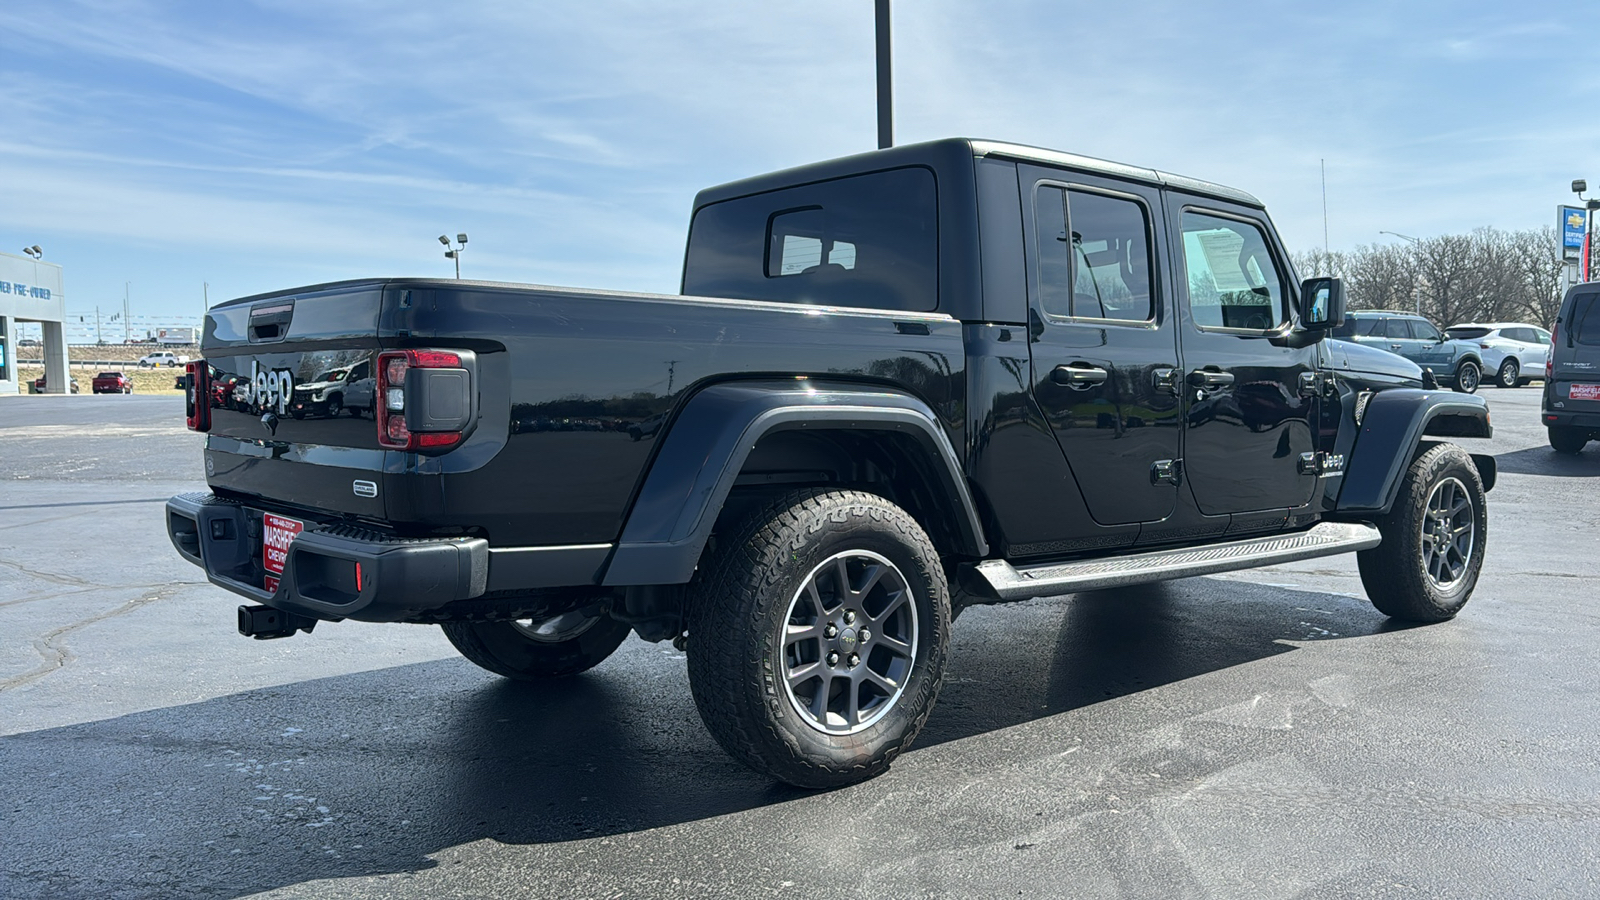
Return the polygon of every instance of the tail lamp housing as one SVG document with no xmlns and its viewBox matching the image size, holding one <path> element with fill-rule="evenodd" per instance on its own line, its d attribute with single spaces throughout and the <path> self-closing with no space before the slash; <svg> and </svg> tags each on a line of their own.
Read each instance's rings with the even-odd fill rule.
<svg viewBox="0 0 1600 900">
<path fill-rule="evenodd" d="M 475 359 L 471 351 L 421 349 L 380 352 L 377 362 L 377 395 L 375 399 L 377 434 L 380 445 L 392 449 L 412 451 L 446 450 L 464 441 L 476 418 Z"/>
<path fill-rule="evenodd" d="M 1559 323 L 1554 323 L 1551 329 L 1551 339 L 1549 348 L 1547 352 L 1545 367 L 1545 380 L 1548 385 L 1553 375 L 1553 361 L 1556 350 L 1557 342 L 1557 334 L 1559 327 Z"/>
<path fill-rule="evenodd" d="M 188 429 L 201 432 L 209 431 L 211 427 L 211 391 L 210 366 L 208 362 L 202 359 L 186 364 L 187 383 L 186 392 L 186 424 Z"/>
</svg>

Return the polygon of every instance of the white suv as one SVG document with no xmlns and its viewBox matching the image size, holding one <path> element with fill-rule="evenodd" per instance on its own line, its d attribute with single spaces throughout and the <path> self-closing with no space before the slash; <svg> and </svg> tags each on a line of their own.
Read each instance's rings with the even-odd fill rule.
<svg viewBox="0 0 1600 900">
<path fill-rule="evenodd" d="M 1540 327 L 1523 323 L 1467 323 L 1450 327 L 1446 331 L 1448 337 L 1476 343 L 1480 349 L 1485 371 L 1485 380 L 1503 388 L 1516 387 L 1544 377 L 1544 369 L 1551 338 L 1550 332 Z"/>
<path fill-rule="evenodd" d="M 186 364 L 190 359 L 186 356 L 181 356 L 170 351 L 158 351 L 149 354 L 139 359 L 137 364 L 141 367 L 160 367 L 167 366 L 174 367 Z"/>
</svg>

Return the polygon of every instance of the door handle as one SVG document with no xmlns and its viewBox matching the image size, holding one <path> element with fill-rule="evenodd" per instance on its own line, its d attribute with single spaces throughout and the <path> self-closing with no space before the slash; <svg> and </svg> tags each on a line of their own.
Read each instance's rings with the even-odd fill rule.
<svg viewBox="0 0 1600 900">
<path fill-rule="evenodd" d="M 1233 373 L 1212 369 L 1199 369 L 1190 372 L 1187 377 L 1188 384 L 1195 387 L 1210 388 L 1232 385 L 1236 379 Z"/>
<path fill-rule="evenodd" d="M 1108 377 L 1107 371 L 1102 368 L 1079 363 L 1068 365 L 1061 365 L 1053 369 L 1051 377 L 1054 383 L 1079 388 L 1084 388 L 1094 385 L 1104 383 Z"/>
<path fill-rule="evenodd" d="M 1393 351 L 1399 351 L 1403 349 L 1403 346 L 1400 344 L 1391 344 L 1389 348 Z"/>
</svg>

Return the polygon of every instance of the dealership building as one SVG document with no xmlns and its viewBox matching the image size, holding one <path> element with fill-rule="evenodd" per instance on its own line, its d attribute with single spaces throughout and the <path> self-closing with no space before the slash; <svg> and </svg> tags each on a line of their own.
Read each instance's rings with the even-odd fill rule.
<svg viewBox="0 0 1600 900">
<path fill-rule="evenodd" d="M 36 358 L 42 354 L 45 371 L 45 391 L 49 393 L 66 393 L 68 384 L 68 359 L 64 333 L 65 301 L 61 266 L 27 257 L 0 253 L 0 393 L 16 393 L 20 388 L 17 371 L 17 325 L 20 321 L 41 324 L 43 347 L 27 349 L 29 358 Z"/>
</svg>

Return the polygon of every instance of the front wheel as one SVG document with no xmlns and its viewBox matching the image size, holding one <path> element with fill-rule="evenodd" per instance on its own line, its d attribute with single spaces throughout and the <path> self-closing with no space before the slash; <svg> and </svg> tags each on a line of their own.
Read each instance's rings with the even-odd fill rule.
<svg viewBox="0 0 1600 900">
<path fill-rule="evenodd" d="M 883 497 L 863 492 L 810 489 L 784 495 L 718 537 L 718 545 L 689 598 L 688 667 L 692 692 L 706 727 L 731 755 L 763 774 L 802 788 L 834 788 L 879 775 L 912 742 L 932 710 L 941 682 L 949 629 L 950 599 L 938 553 L 915 518 Z"/>
<path fill-rule="evenodd" d="M 1515 388 L 1519 386 L 1520 379 L 1519 366 L 1515 359 L 1507 359 L 1500 367 L 1497 378 L 1497 385 L 1502 388 Z"/>
<path fill-rule="evenodd" d="M 1478 470 L 1467 452 L 1452 444 L 1438 444 L 1420 454 L 1409 467 L 1391 512 L 1377 520 L 1383 542 L 1376 548 L 1358 553 L 1358 568 L 1369 599 L 1378 610 L 1393 618 L 1421 622 L 1440 622 L 1454 617 L 1469 600 L 1481 569 L 1487 534 L 1485 494 Z"/>
<path fill-rule="evenodd" d="M 608 658 L 621 644 L 630 632 L 630 626 L 613 618 L 605 611 L 587 613 L 581 609 L 538 620 L 440 623 L 445 635 L 464 657 L 486 670 L 517 680 L 536 680 L 568 676 L 588 670 Z"/>
<path fill-rule="evenodd" d="M 1555 451 L 1563 454 L 1574 455 L 1581 453 L 1588 441 L 1588 434 L 1586 430 L 1568 426 L 1548 426 L 1549 443 Z"/>
<path fill-rule="evenodd" d="M 1469 394 L 1475 393 L 1480 385 L 1482 374 L 1481 369 L 1477 363 L 1471 360 L 1465 360 L 1460 363 L 1456 371 L 1454 390 Z"/>
</svg>

